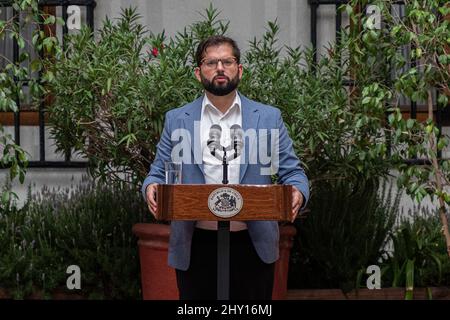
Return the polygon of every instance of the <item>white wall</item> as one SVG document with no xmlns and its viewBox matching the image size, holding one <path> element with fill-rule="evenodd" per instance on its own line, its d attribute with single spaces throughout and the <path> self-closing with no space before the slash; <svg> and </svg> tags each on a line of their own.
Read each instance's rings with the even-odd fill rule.
<svg viewBox="0 0 450 320">
<path fill-rule="evenodd" d="M 18 204 L 21 205 L 26 201 L 28 190 L 30 187 L 32 192 L 39 191 L 45 185 L 51 188 L 69 188 L 73 185 L 76 185 L 81 179 L 83 175 L 87 176 L 86 169 L 71 169 L 49 168 L 28 168 L 24 183 L 20 184 L 18 179 L 13 180 L 12 189 L 18 196 L 19 200 Z M 23 126 L 20 128 L 21 146 L 28 154 L 29 161 L 39 161 L 39 128 L 34 126 Z M 55 152 L 56 148 L 53 140 L 50 135 L 48 128 L 45 129 L 45 148 L 46 160 L 51 161 L 64 161 L 64 156 Z M 0 189 L 4 186 L 8 177 L 8 170 L 0 170 Z M 14 131 L 13 127 L 8 126 L 3 128 L 5 129 L 5 133 L 13 136 Z M 77 161 L 87 161 L 78 155 L 73 153 L 72 160 Z"/>
<path fill-rule="evenodd" d="M 88 177 L 85 169 L 71 169 L 49 168 L 29 168 L 25 177 L 25 180 L 23 184 L 19 183 L 18 179 L 13 180 L 12 189 L 15 192 L 19 198 L 18 205 L 22 206 L 26 200 L 30 189 L 33 194 L 38 193 L 45 186 L 51 189 L 57 189 L 59 188 L 64 189 L 68 188 L 71 189 L 81 182 L 82 179 Z M 7 177 L 7 170 L 0 170 L 0 177 L 1 187 L 3 187 Z"/>
<path fill-rule="evenodd" d="M 165 30 L 167 36 L 174 36 L 177 31 L 182 31 L 184 27 L 203 19 L 200 14 L 203 14 L 210 3 L 221 12 L 219 18 L 230 21 L 228 35 L 234 38 L 243 51 L 248 47 L 248 41 L 263 34 L 267 25 L 267 21 L 271 21 L 277 18 L 280 26 L 280 45 L 296 46 L 300 44 L 309 46 L 310 22 L 310 12 L 307 0 L 230 0 L 224 1 L 217 0 L 213 1 L 205 0 L 154 0 L 150 1 L 140 0 L 136 1 L 130 0 L 97 0 L 94 23 L 96 27 L 100 26 L 105 16 L 112 18 L 120 16 L 120 8 L 126 8 L 130 6 L 137 6 L 139 12 L 142 16 L 141 23 L 145 25 L 155 34 Z"/>
</svg>

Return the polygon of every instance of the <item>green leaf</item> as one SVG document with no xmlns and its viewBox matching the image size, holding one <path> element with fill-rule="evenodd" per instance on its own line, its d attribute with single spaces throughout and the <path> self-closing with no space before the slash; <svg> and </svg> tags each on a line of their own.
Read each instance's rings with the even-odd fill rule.
<svg viewBox="0 0 450 320">
<path fill-rule="evenodd" d="M 32 61 L 30 65 L 31 69 L 32 72 L 36 72 L 41 70 L 42 68 L 42 64 L 40 60 L 36 59 Z"/>
<path fill-rule="evenodd" d="M 444 55 L 439 55 L 438 58 L 439 63 L 444 64 L 442 65 L 446 65 L 450 63 L 450 54 L 442 54 Z"/>
<path fill-rule="evenodd" d="M 422 49 L 420 48 L 416 48 L 415 53 L 415 57 L 417 58 L 421 58 L 422 56 Z"/>
<path fill-rule="evenodd" d="M 51 15 L 47 17 L 44 21 L 44 23 L 45 25 L 50 24 L 55 24 L 56 19 L 55 16 Z"/>
<path fill-rule="evenodd" d="M 400 31 L 402 30 L 402 25 L 396 25 L 392 28 L 391 33 L 391 35 L 394 36 Z"/>
<path fill-rule="evenodd" d="M 371 97 L 365 97 L 362 101 L 363 106 L 365 104 L 366 104 L 370 103 L 371 99 Z"/>
<path fill-rule="evenodd" d="M 17 38 L 17 43 L 20 49 L 23 49 L 25 47 L 25 43 L 24 39 L 20 36 L 18 37 Z"/>
<path fill-rule="evenodd" d="M 414 260 L 408 259 L 406 266 L 405 275 L 406 273 L 406 294 L 405 299 L 407 300 L 411 300 L 413 299 L 414 281 Z"/>
<path fill-rule="evenodd" d="M 446 95 L 442 94 L 440 94 L 438 98 L 438 103 L 442 106 L 447 106 L 448 102 L 448 97 Z"/>
<path fill-rule="evenodd" d="M 25 152 L 18 152 L 18 156 L 20 161 L 23 163 L 27 162 L 28 159 L 27 158 Z"/>
<path fill-rule="evenodd" d="M 19 175 L 19 181 L 22 185 L 24 183 L 25 179 L 25 172 L 22 170 L 20 170 Z"/>
<path fill-rule="evenodd" d="M 19 57 L 18 62 L 21 63 L 29 59 L 29 54 L 26 52 L 22 52 Z"/>
<path fill-rule="evenodd" d="M 10 193 L 7 189 L 6 191 L 3 191 L 2 194 L 2 203 L 6 204 L 9 203 L 10 199 Z"/>
<path fill-rule="evenodd" d="M 63 26 L 65 23 L 64 19 L 60 18 L 62 17 L 57 17 L 56 20 L 56 24 L 59 25 Z"/>
<path fill-rule="evenodd" d="M 392 125 L 393 125 L 396 119 L 395 114 L 389 114 L 388 119 L 389 124 Z"/>
<path fill-rule="evenodd" d="M 353 6 L 349 4 L 346 4 L 345 6 L 345 10 L 348 16 L 351 16 L 353 13 Z"/>
<path fill-rule="evenodd" d="M 108 78 L 107 81 L 107 90 L 105 90 L 109 93 L 111 89 L 112 79 L 113 78 Z"/>
<path fill-rule="evenodd" d="M 442 150 L 447 146 L 447 142 L 446 140 L 441 138 L 442 139 L 439 139 L 437 147 L 438 147 L 438 150 Z"/>
</svg>

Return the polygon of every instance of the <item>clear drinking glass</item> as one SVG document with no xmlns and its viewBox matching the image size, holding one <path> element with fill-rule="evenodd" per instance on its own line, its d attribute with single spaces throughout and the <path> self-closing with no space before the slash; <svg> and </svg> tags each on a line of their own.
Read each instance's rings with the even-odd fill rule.
<svg viewBox="0 0 450 320">
<path fill-rule="evenodd" d="M 181 184 L 182 174 L 182 163 L 180 162 L 165 162 L 165 174 L 166 184 Z"/>
</svg>

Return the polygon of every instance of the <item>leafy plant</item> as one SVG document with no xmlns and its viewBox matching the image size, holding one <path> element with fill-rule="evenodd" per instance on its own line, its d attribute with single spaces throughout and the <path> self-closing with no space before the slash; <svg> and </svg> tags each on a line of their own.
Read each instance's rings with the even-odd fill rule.
<svg viewBox="0 0 450 320">
<path fill-rule="evenodd" d="M 0 282 L 2 287 L 6 287 L 15 298 L 24 298 L 41 290 L 48 299 L 56 288 L 65 288 L 67 276 L 66 270 L 69 265 L 78 265 L 81 270 L 81 293 L 86 297 L 116 299 L 140 299 L 139 261 L 136 240 L 131 231 L 133 224 L 144 221 L 151 221 L 146 206 L 137 191 L 125 185 L 96 185 L 91 182 L 85 181 L 71 192 L 67 189 L 63 190 L 50 190 L 44 187 L 40 194 L 29 199 L 23 208 L 19 209 L 15 206 L 11 206 L 11 211 L 0 213 L 0 244 L 3 248 L 0 254 Z"/>
<path fill-rule="evenodd" d="M 442 236 L 442 227 L 436 214 L 427 210 L 423 209 L 420 215 L 420 208 L 415 208 L 414 214 L 409 213 L 409 215 L 401 217 L 397 223 L 390 236 L 392 247 L 389 254 L 383 263 L 383 284 L 394 287 L 406 287 L 406 299 L 412 299 L 413 295 L 413 291 L 415 287 L 423 287 L 445 285 L 449 285 L 450 263 L 446 255 L 445 242 Z"/>
<path fill-rule="evenodd" d="M 27 83 L 31 97 L 34 102 L 40 102 L 43 96 L 45 82 L 51 75 L 44 70 L 42 61 L 38 54 L 35 59 L 31 53 L 25 51 L 26 43 L 36 52 L 42 52 L 51 55 L 58 51 L 57 38 L 52 35 L 47 35 L 38 27 L 52 25 L 56 23 L 62 24 L 62 20 L 43 12 L 39 9 L 37 0 L 13 0 L 11 5 L 15 12 L 13 17 L 6 20 L 0 20 L 0 40 L 4 41 L 7 37 L 17 42 L 19 50 L 23 50 L 20 54 L 17 61 L 12 61 L 7 57 L 0 54 L 0 64 L 4 67 L 0 71 L 0 112 L 18 112 L 18 103 L 23 103 L 26 99 L 23 89 L 24 84 Z M 13 180 L 18 177 L 20 182 L 23 183 L 28 162 L 28 155 L 13 139 L 10 134 L 6 134 L 3 127 L 0 123 L 0 168 L 9 168 L 9 175 L 8 179 Z M 10 203 L 10 198 L 17 198 L 16 194 L 9 189 L 2 189 L 0 201 L 0 210 L 7 210 L 6 206 Z M 32 39 L 26 39 L 21 31 L 25 26 L 33 28 Z M 37 77 L 37 73 L 42 71 L 42 78 Z M 19 14 L 26 23 L 20 23 Z M 0 3 L 1 11 L 4 3 Z"/>
<path fill-rule="evenodd" d="M 255 38 L 250 44 L 250 49 L 246 52 L 244 60 L 245 70 L 240 90 L 248 96 L 264 103 L 276 106 L 281 110 L 296 152 L 303 161 L 313 186 L 316 181 L 335 179 L 344 180 L 377 179 L 388 174 L 391 163 L 387 155 L 386 140 L 382 130 L 383 126 L 384 111 L 379 109 L 368 110 L 361 99 L 350 99 L 351 93 L 345 84 L 351 71 L 348 57 L 346 58 L 345 51 L 348 44 L 344 37 L 341 45 L 330 46 L 327 50 L 328 54 L 321 56 L 318 63 L 313 60 L 313 50 L 287 47 L 281 48 L 277 45 L 279 28 L 276 22 L 268 22 L 267 32 L 259 40 Z"/>
<path fill-rule="evenodd" d="M 123 9 L 120 19 L 114 23 L 108 19 L 104 21 L 96 41 L 92 35 L 92 31 L 85 27 L 79 35 L 74 35 L 67 38 L 68 48 L 50 67 L 55 75 L 51 90 L 55 97 L 54 104 L 49 108 L 52 131 L 57 141 L 58 151 L 64 151 L 73 148 L 84 155 L 89 159 L 93 176 L 118 180 L 130 180 L 136 183 L 142 182 L 155 155 L 155 148 L 162 130 L 165 112 L 193 100 L 201 94 L 201 88 L 193 74 L 194 50 L 199 41 L 209 35 L 222 34 L 226 31 L 228 25 L 217 20 L 217 11 L 211 7 L 206 10 L 205 21 L 195 23 L 177 34 L 174 39 L 167 39 L 164 34 L 148 34 L 138 22 L 139 16 L 134 9 Z"/>
<path fill-rule="evenodd" d="M 292 251 L 289 279 L 296 279 L 288 286 L 299 288 L 341 288 L 345 293 L 356 287 L 358 275 L 370 265 L 375 264 L 384 252 L 389 233 L 393 226 L 397 215 L 400 197 L 399 193 L 393 195 L 392 186 L 387 181 L 383 183 L 378 192 L 378 184 L 351 184 L 345 181 L 322 181 L 316 185 L 316 191 L 319 196 L 312 199 L 309 207 L 311 212 L 304 221 L 297 221 L 298 235 L 298 241 Z"/>
<path fill-rule="evenodd" d="M 448 192 L 450 169 L 450 162 L 440 157 L 439 153 L 449 145 L 449 139 L 438 127 L 433 116 L 435 103 L 439 109 L 448 105 L 450 74 L 450 53 L 449 49 L 450 23 L 448 16 L 450 12 L 448 1 L 442 0 L 417 1 L 413 0 L 405 0 L 405 15 L 401 16 L 391 0 L 374 0 L 369 3 L 379 7 L 384 27 L 380 30 L 374 29 L 364 16 L 352 8 L 362 8 L 369 1 L 353 0 L 346 7 L 351 17 L 353 24 L 361 27 L 350 35 L 351 43 L 349 50 L 353 60 L 354 67 L 367 81 L 360 86 L 366 105 L 370 108 L 377 108 L 381 106 L 390 113 L 387 120 L 388 124 L 385 133 L 390 136 L 392 157 L 401 173 L 398 183 L 406 188 L 407 192 L 419 202 L 427 196 L 436 201 L 446 243 L 448 255 L 450 256 L 450 235 L 447 216 L 450 197 Z M 413 119 L 404 119 L 401 112 L 401 100 L 405 97 L 415 102 L 424 102 L 428 112 L 428 118 L 424 123 Z M 422 160 L 415 164 L 404 161 L 415 158 Z M 438 96 L 434 104 L 433 90 L 438 91 Z"/>
</svg>

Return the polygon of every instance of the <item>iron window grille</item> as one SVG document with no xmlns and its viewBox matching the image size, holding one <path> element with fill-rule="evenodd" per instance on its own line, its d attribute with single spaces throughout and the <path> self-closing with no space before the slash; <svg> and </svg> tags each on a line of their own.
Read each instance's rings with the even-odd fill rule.
<svg viewBox="0 0 450 320">
<path fill-rule="evenodd" d="M 38 4 L 39 8 L 55 16 L 60 16 L 65 22 L 63 26 L 54 30 L 56 35 L 60 38 L 61 43 L 64 45 L 64 38 L 69 32 L 67 22 L 69 17 L 68 10 L 71 6 L 77 6 L 80 10 L 80 14 L 85 18 L 83 23 L 87 24 L 93 31 L 94 27 L 94 9 L 96 6 L 96 2 L 92 0 L 40 0 Z M 30 160 L 27 167 L 44 168 L 85 168 L 89 165 L 87 161 L 77 161 L 71 160 L 71 153 L 67 151 L 64 155 L 64 161 L 50 161 L 46 159 L 45 115 L 46 111 L 45 100 L 39 106 L 37 111 L 31 111 L 32 120 L 30 125 L 35 126 L 35 118 L 36 112 L 38 117 L 37 122 L 39 129 L 39 160 Z M 21 118 L 25 118 L 25 115 L 30 115 L 30 110 L 26 110 L 26 106 L 20 104 L 19 99 L 15 99 L 19 110 L 13 113 L 14 140 L 17 145 L 21 145 L 21 140 L 20 131 L 22 124 Z M 3 46 L 0 43 L 0 49 L 5 56 L 12 55 L 12 61 L 17 62 L 19 58 L 19 48 L 16 38 L 10 40 L 12 45 L 8 46 L 5 39 Z M 12 6 L 13 2 L 9 0 L 0 0 L 0 7 L 6 18 L 9 13 L 13 16 L 15 20 L 20 19 Z M 25 80 L 23 88 L 26 92 L 28 84 Z M 1 112 L 5 115 L 4 120 L 9 118 L 5 116 L 9 112 Z M 31 56 L 36 53 L 28 52 Z"/>
</svg>

